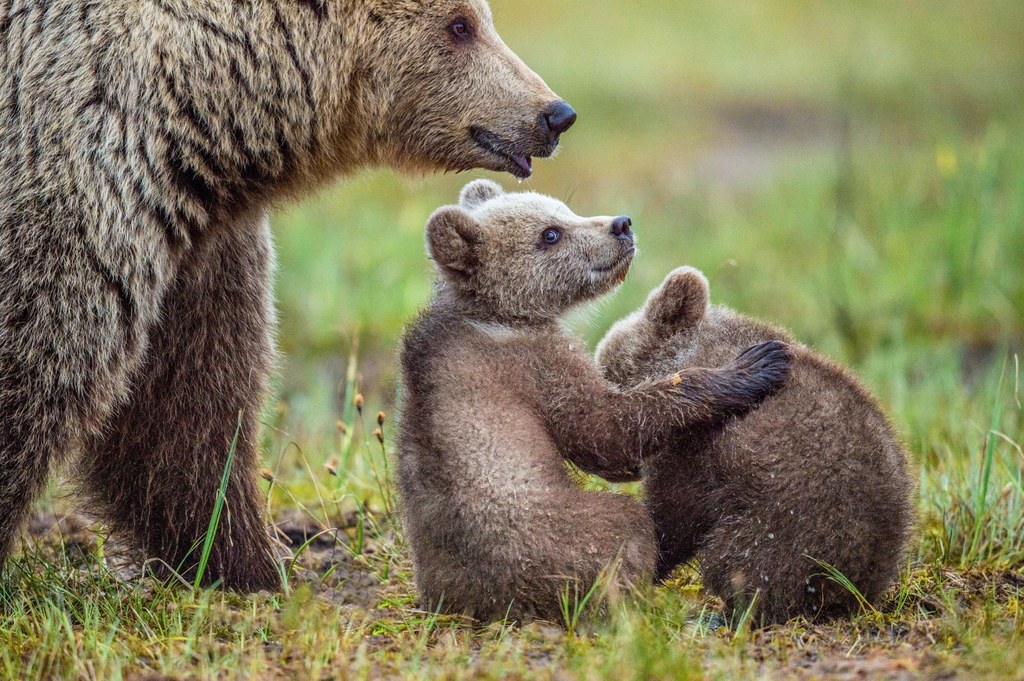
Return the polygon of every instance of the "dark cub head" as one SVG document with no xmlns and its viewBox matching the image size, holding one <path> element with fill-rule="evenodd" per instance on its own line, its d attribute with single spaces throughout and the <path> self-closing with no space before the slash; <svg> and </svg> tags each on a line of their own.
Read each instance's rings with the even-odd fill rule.
<svg viewBox="0 0 1024 681">
<path fill-rule="evenodd" d="M 621 385 L 634 385 L 645 379 L 665 373 L 671 366 L 671 360 L 677 353 L 690 347 L 693 338 L 707 313 L 709 302 L 709 285 L 703 274 L 693 267 L 680 267 L 669 274 L 660 286 L 650 294 L 643 308 L 616 323 L 602 341 L 597 349 L 596 358 L 610 380 Z"/>
</svg>

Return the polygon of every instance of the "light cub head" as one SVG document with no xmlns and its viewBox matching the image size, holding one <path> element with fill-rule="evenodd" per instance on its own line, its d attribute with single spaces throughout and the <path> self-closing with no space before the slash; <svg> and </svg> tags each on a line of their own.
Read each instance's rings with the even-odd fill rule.
<svg viewBox="0 0 1024 681">
<path fill-rule="evenodd" d="M 650 294 L 642 309 L 616 323 L 601 342 L 596 351 L 597 363 L 603 367 L 608 378 L 619 385 L 634 385 L 647 378 L 663 374 L 666 369 L 662 365 L 688 346 L 707 313 L 709 302 L 709 286 L 707 280 L 699 270 L 691 267 L 680 267 L 669 274 L 660 286 Z"/>
<path fill-rule="evenodd" d="M 482 317 L 513 322 L 555 318 L 575 305 L 610 292 L 624 280 L 636 249 L 629 217 L 577 217 L 563 202 L 534 192 L 507 193 L 494 182 L 479 179 L 463 188 L 459 204 L 440 208 L 430 217 L 426 229 L 428 250 L 436 264 L 441 278 L 465 308 Z"/>
</svg>

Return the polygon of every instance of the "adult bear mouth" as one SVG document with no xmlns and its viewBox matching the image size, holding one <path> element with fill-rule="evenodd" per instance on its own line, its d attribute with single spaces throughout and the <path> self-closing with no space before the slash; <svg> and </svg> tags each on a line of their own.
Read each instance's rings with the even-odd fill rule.
<svg viewBox="0 0 1024 681">
<path fill-rule="evenodd" d="M 532 176 L 532 155 L 524 153 L 514 149 L 514 145 L 495 134 L 485 129 L 477 127 L 471 127 L 470 132 L 473 139 L 480 148 L 503 161 L 502 168 L 520 179 L 524 179 Z M 550 156 L 554 150 L 553 146 L 550 150 L 545 149 L 536 154 L 540 156 Z"/>
</svg>

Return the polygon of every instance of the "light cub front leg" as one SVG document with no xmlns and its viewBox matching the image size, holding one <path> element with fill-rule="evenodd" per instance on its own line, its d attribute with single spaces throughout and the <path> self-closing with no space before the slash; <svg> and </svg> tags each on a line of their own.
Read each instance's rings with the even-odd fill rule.
<svg viewBox="0 0 1024 681">
<path fill-rule="evenodd" d="M 748 411 L 780 388 L 788 376 L 791 354 L 785 343 L 772 341 L 751 347 L 727 365 L 719 368 L 688 368 L 668 377 L 646 382 L 626 390 L 617 389 L 601 375 L 596 365 L 567 351 L 544 354 L 545 362 L 555 362 L 557 367 L 536 367 L 536 374 L 542 383 L 540 394 L 545 396 L 544 410 L 549 430 L 563 456 L 587 472 L 619 480 L 638 470 L 646 453 L 656 451 L 660 444 L 683 430 L 711 425 Z"/>
</svg>

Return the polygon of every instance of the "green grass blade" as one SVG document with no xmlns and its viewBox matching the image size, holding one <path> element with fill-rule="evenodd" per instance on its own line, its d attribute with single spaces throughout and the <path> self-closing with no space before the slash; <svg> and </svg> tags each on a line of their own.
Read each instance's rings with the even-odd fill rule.
<svg viewBox="0 0 1024 681">
<path fill-rule="evenodd" d="M 201 586 L 209 561 L 213 546 L 214 539 L 219 525 L 226 498 L 227 489 L 239 438 L 242 426 L 243 413 L 240 411 L 235 433 L 233 437 L 225 464 L 213 511 L 211 515 L 193 585 L 197 589 Z"/>
<path fill-rule="evenodd" d="M 965 553 L 961 563 L 964 566 L 977 562 L 978 558 L 977 554 L 983 526 L 987 516 L 988 508 L 988 496 L 997 437 L 1002 419 L 1002 391 L 1007 365 L 1004 363 L 996 389 L 990 427 L 987 433 L 983 461 L 983 465 L 974 512 L 974 525 L 968 550 Z"/>
</svg>

